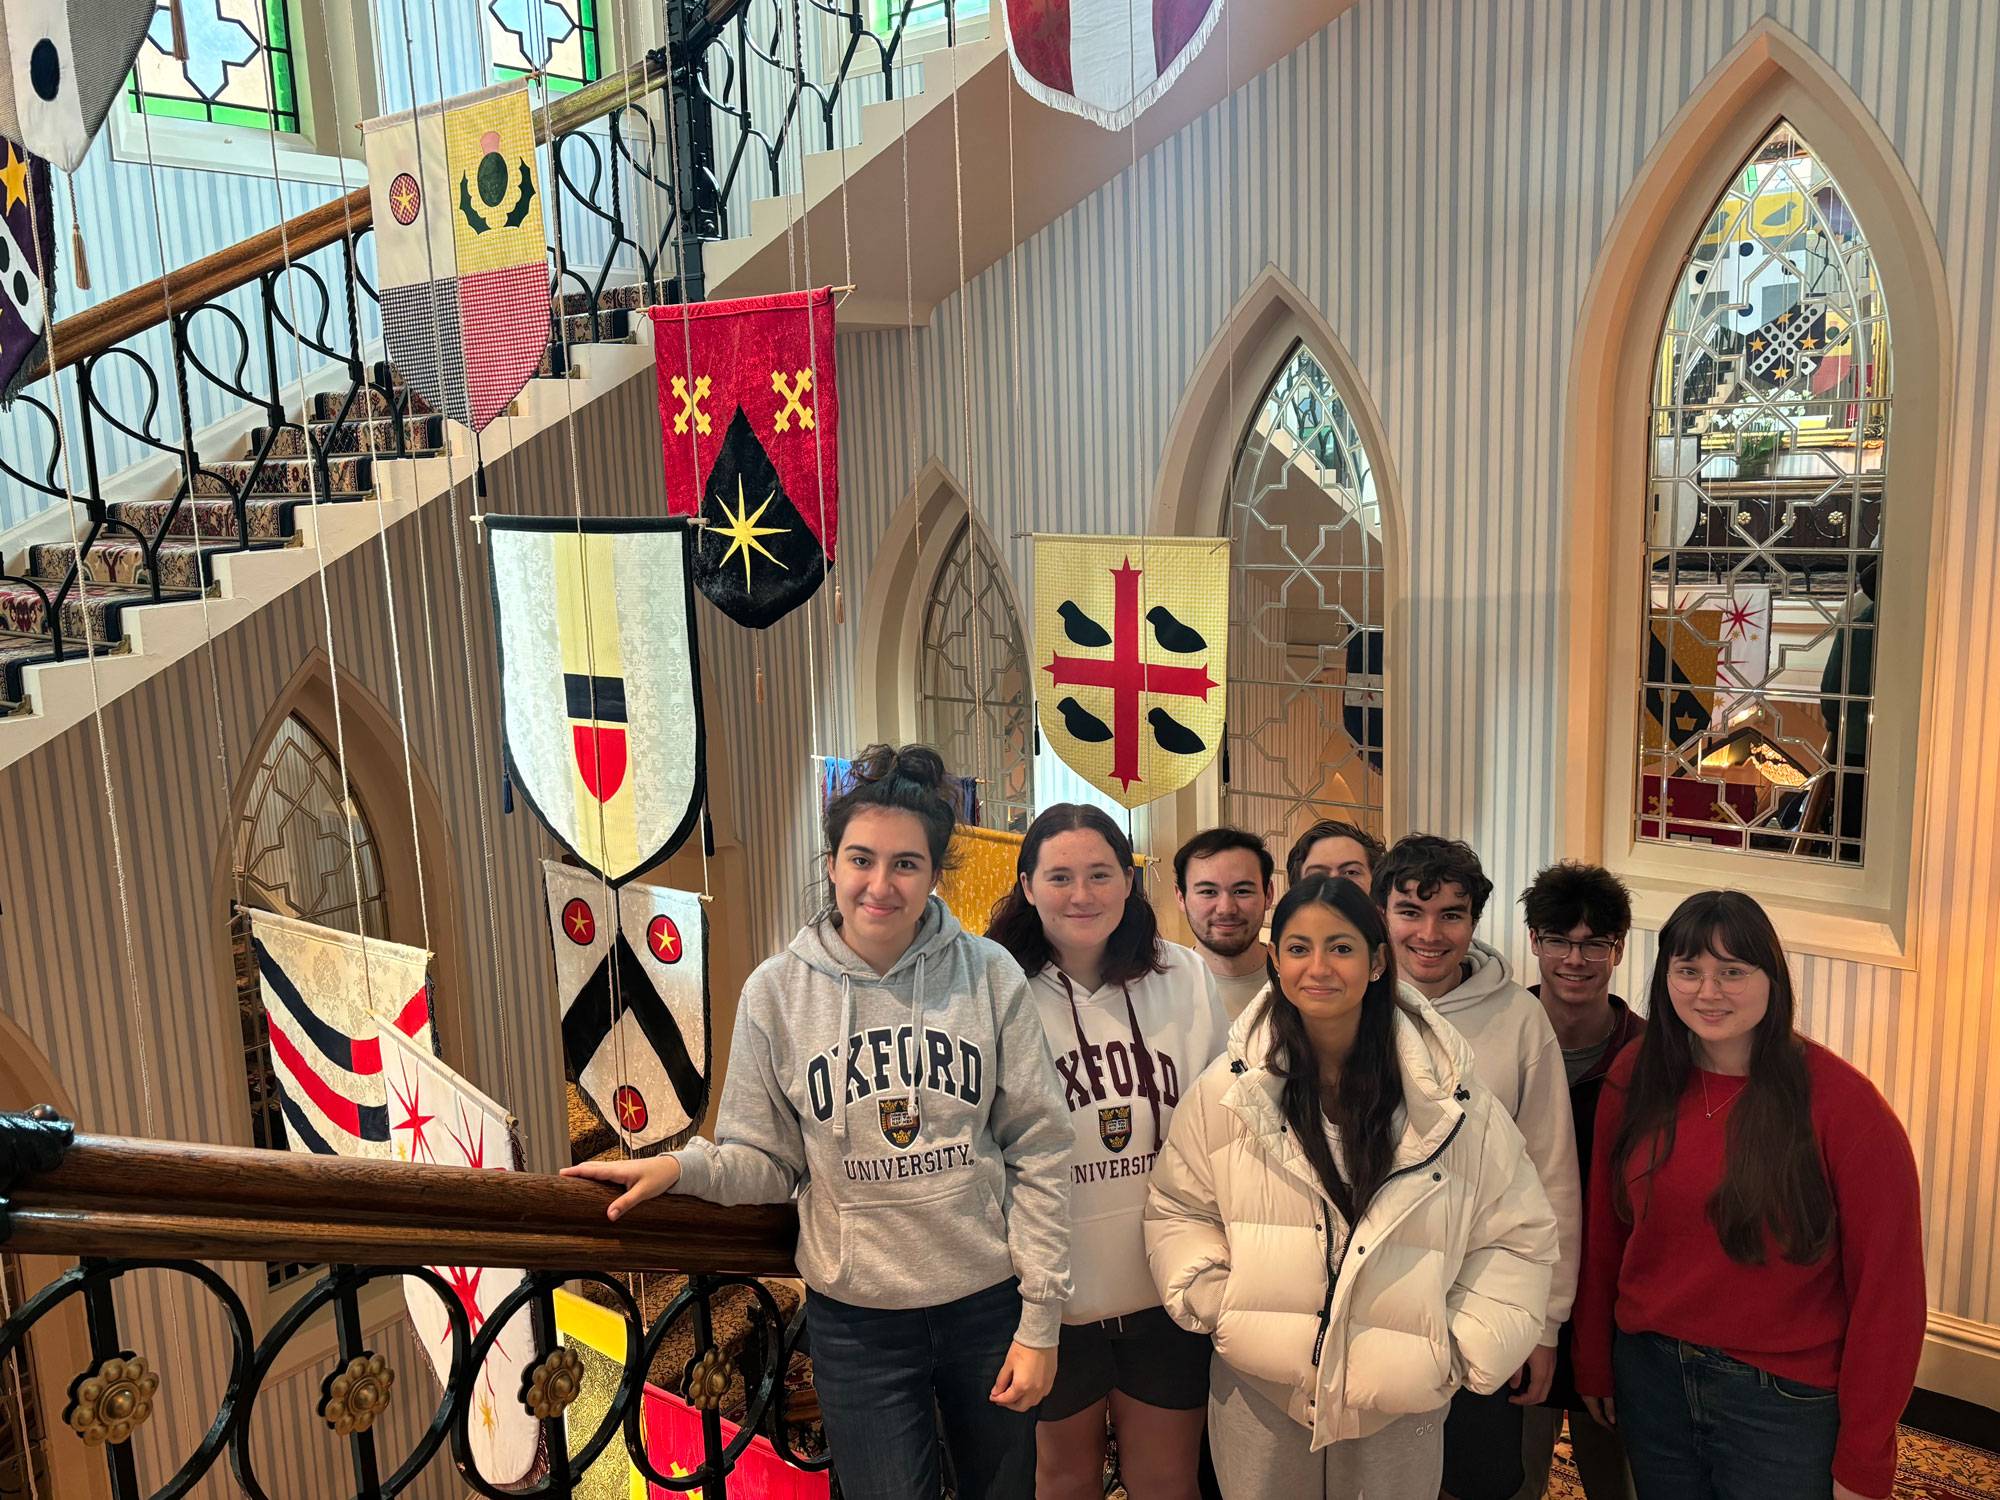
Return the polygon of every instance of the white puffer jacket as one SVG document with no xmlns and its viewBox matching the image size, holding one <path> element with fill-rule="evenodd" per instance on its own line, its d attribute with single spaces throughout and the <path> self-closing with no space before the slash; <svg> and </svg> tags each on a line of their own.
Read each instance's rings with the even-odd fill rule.
<svg viewBox="0 0 2000 1500">
<path fill-rule="evenodd" d="M 1391 1173 L 1348 1235 L 1281 1112 L 1282 1080 L 1267 1068 L 1272 1038 L 1260 1000 L 1234 1025 L 1227 1050 L 1183 1097 L 1153 1175 L 1144 1224 L 1149 1262 L 1167 1311 L 1184 1328 L 1213 1335 L 1217 1354 L 1312 1433 L 1312 1448 L 1367 1435 L 1405 1414 L 1437 1409 L 1463 1384 L 1486 1394 L 1512 1377 L 1538 1340 L 1558 1250 L 1556 1219 L 1514 1123 L 1475 1078 L 1469 1046 L 1417 992 L 1404 985 L 1398 993 L 1397 1047 L 1404 1085 L 1403 1126 Z"/>
</svg>

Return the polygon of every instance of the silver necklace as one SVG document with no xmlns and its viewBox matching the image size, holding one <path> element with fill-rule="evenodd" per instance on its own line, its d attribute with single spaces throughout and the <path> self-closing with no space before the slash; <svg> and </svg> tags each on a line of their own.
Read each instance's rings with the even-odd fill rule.
<svg viewBox="0 0 2000 1500">
<path fill-rule="evenodd" d="M 1720 1104 L 1710 1105 L 1706 1082 L 1706 1073 L 1698 1069 L 1698 1078 L 1701 1088 L 1705 1116 L 1710 1119 L 1741 1095 L 1747 1087 L 1747 1079 L 1733 1092 L 1726 1096 Z"/>
</svg>

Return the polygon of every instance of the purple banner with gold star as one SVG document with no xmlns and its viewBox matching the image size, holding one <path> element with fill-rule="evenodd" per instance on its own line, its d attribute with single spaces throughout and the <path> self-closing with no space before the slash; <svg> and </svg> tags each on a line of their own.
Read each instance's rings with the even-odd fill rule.
<svg viewBox="0 0 2000 1500">
<path fill-rule="evenodd" d="M 47 163 L 0 137 L 0 408 L 10 402 L 45 355 L 48 308 L 53 304 L 55 255 L 54 216 Z"/>
</svg>

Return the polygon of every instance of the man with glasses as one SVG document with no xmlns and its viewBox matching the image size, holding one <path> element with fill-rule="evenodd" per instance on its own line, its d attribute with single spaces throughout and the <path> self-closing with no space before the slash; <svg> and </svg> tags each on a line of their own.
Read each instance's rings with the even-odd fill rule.
<svg viewBox="0 0 2000 1500">
<path fill-rule="evenodd" d="M 1542 981 L 1531 988 L 1546 1012 L 1560 1047 L 1569 1088 L 1581 1182 L 1588 1191 L 1595 1112 L 1606 1074 L 1620 1051 L 1643 1031 L 1645 1022 L 1610 988 L 1633 920 L 1628 889 L 1613 874 L 1598 866 L 1565 861 L 1543 870 L 1520 897 Z M 1569 1323 L 1560 1330 L 1555 1374 L 1545 1403 L 1527 1411 L 1523 1433 L 1524 1484 L 1516 1500 L 1536 1500 L 1545 1493 L 1554 1444 L 1567 1411 L 1575 1463 L 1588 1500 L 1624 1500 L 1633 1493 L 1619 1434 L 1591 1419 L 1572 1385 Z"/>
</svg>

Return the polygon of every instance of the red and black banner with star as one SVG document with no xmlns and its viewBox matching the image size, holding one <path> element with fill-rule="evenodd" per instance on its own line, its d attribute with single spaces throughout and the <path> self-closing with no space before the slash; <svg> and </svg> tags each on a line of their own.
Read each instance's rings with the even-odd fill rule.
<svg viewBox="0 0 2000 1500">
<path fill-rule="evenodd" d="M 694 580 L 701 592 L 734 621 L 748 628 L 765 629 L 816 592 L 834 556 L 838 522 L 838 402 L 834 358 L 835 318 L 831 289 L 652 308 L 666 493 L 670 515 L 701 517 L 705 524 L 695 549 Z"/>
</svg>

